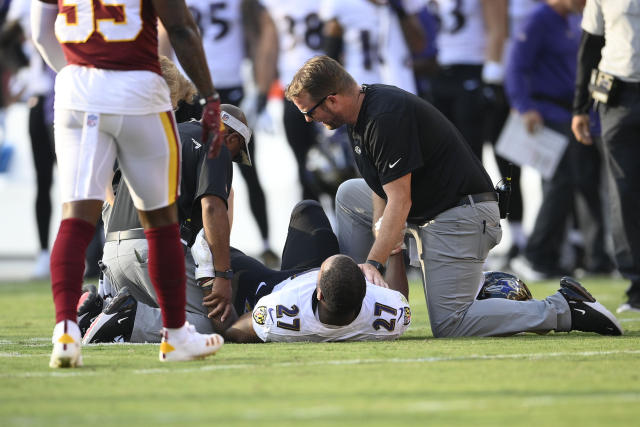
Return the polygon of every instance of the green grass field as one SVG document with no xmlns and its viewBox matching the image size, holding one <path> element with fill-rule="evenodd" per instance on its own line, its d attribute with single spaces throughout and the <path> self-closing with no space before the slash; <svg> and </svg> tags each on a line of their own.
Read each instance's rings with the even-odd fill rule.
<svg viewBox="0 0 640 427">
<path fill-rule="evenodd" d="M 96 345 L 83 348 L 84 368 L 69 370 L 53 370 L 48 367 L 53 316 L 53 306 L 48 282 L 0 283 L 0 426 L 19 425 L 279 425 L 433 425 L 640 426 L 640 313 L 619 315 L 626 336 L 606 337 L 586 333 L 530 334 L 506 338 L 434 339 L 429 328 L 421 285 L 411 285 L 412 324 L 407 334 L 396 342 L 370 343 L 225 345 L 216 356 L 202 361 L 166 365 L 158 362 L 158 345 Z M 623 280 L 593 279 L 582 282 L 612 312 L 623 300 L 625 285 Z M 535 297 L 542 298 L 558 289 L 557 283 L 543 282 L 529 285 Z"/>
</svg>

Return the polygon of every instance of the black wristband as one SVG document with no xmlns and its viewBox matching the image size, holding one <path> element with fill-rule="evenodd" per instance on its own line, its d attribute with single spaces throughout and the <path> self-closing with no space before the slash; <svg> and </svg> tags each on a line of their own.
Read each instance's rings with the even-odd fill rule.
<svg viewBox="0 0 640 427">
<path fill-rule="evenodd" d="M 369 259 L 365 261 L 367 262 L 366 263 L 371 265 L 375 267 L 380 273 L 380 274 L 384 276 L 386 271 L 386 267 L 382 264 L 380 262 L 373 260 Z"/>
<path fill-rule="evenodd" d="M 229 269 L 225 271 L 221 271 L 215 270 L 214 273 L 214 277 L 218 277 L 226 279 L 232 279 L 234 274 L 233 270 L 231 269 Z"/>
</svg>

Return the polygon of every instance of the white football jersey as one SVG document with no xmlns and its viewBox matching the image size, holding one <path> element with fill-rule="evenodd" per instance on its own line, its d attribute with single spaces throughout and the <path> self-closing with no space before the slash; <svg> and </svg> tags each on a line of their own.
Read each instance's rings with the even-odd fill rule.
<svg viewBox="0 0 640 427">
<path fill-rule="evenodd" d="M 252 314 L 252 321 L 254 330 L 260 339 L 266 342 L 284 342 L 307 341 L 320 342 L 341 341 L 388 340 L 396 339 L 406 331 L 411 321 L 411 312 L 408 302 L 400 292 L 380 287 L 367 282 L 365 295 L 360 312 L 355 320 L 351 324 L 344 326 L 334 326 L 321 323 L 312 307 L 312 299 L 316 289 L 318 269 L 279 283 L 270 294 L 263 297 L 257 302 Z"/>
<path fill-rule="evenodd" d="M 207 58 L 208 66 L 216 87 L 222 89 L 240 86 L 242 85 L 241 67 L 242 61 L 245 55 L 241 8 L 242 0 L 187 0 L 186 3 L 192 14 L 201 32 L 204 50 Z"/>
<path fill-rule="evenodd" d="M 380 9 L 368 0 L 322 0 L 320 12 L 320 17 L 325 23 L 336 18 L 343 30 L 343 51 L 344 67 L 358 83 L 382 83 L 379 70 L 380 64 L 379 42 L 380 24 Z"/>
<path fill-rule="evenodd" d="M 444 66 L 455 64 L 473 64 L 480 65 L 484 63 L 485 59 L 486 33 L 485 35 L 482 5 L 480 1 L 437 0 L 437 12 L 441 23 L 441 27 L 438 37 L 438 63 Z"/>
<path fill-rule="evenodd" d="M 383 62 L 381 69 L 381 75 L 383 83 L 399 87 L 407 91 L 415 94 L 417 90 L 413 71 L 411 54 L 404 37 L 399 19 L 397 15 L 387 4 L 380 6 L 380 20 L 381 30 L 380 41 L 381 47 L 380 51 Z M 426 2 L 423 0 L 403 0 L 402 2 L 406 12 L 409 14 L 416 14 L 422 7 L 426 7 Z"/>
<path fill-rule="evenodd" d="M 289 84 L 295 74 L 307 60 L 314 56 L 323 54 L 322 45 L 322 22 L 319 16 L 319 1 L 315 0 L 260 0 L 261 4 L 268 10 L 277 27 L 279 39 L 279 48 L 278 69 L 280 81 L 285 87 Z"/>
</svg>

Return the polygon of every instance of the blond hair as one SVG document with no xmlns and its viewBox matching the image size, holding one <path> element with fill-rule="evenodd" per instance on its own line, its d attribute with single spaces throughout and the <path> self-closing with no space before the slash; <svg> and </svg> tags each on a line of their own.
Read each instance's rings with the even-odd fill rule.
<svg viewBox="0 0 640 427">
<path fill-rule="evenodd" d="M 334 94 L 343 93 L 357 84 L 351 75 L 336 61 L 328 56 L 323 55 L 321 56 L 316 56 L 306 61 L 304 65 L 297 71 L 285 92 L 285 95 L 288 100 L 299 97 L 303 92 L 307 92 L 313 99 L 320 99 L 329 94 Z"/>
<path fill-rule="evenodd" d="M 171 102 L 174 109 L 177 108 L 179 101 L 183 100 L 189 103 L 192 103 L 194 97 L 197 93 L 197 90 L 193 84 L 187 78 L 182 75 L 174 63 L 169 58 L 161 55 L 159 58 L 162 74 L 169 87 Z"/>
</svg>

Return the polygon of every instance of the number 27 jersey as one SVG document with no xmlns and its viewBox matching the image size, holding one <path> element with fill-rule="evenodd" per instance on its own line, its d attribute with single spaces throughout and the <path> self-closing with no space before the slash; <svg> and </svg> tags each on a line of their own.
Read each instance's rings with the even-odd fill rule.
<svg viewBox="0 0 640 427">
<path fill-rule="evenodd" d="M 342 341 L 391 340 L 401 336 L 410 325 L 411 313 L 408 302 L 400 292 L 380 287 L 367 282 L 365 295 L 360 312 L 354 321 L 344 326 L 324 325 L 318 318 L 312 307 L 312 300 L 316 291 L 318 270 L 313 270 L 275 287 L 272 293 L 261 298 L 256 305 L 252 314 L 252 321 L 254 330 L 260 339 L 266 342 L 284 342 L 307 341 L 319 342 Z"/>
</svg>

